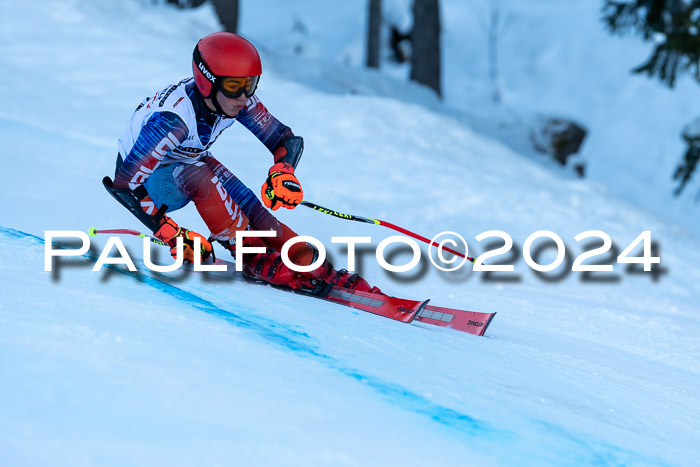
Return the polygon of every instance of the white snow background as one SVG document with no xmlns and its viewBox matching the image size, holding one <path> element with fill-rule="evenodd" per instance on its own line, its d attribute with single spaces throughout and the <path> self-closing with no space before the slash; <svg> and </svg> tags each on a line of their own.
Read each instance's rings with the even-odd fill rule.
<svg viewBox="0 0 700 467">
<path fill-rule="evenodd" d="M 135 106 L 148 95 L 190 74 L 192 47 L 201 36 L 220 28 L 210 6 L 183 11 L 145 0 L 46 0 L 0 3 L 0 131 L 4 168 L 0 174 L 0 465 L 696 465 L 700 453 L 699 224 L 692 193 L 673 204 L 670 175 L 682 149 L 677 130 L 694 116 L 698 86 L 685 80 L 674 93 L 627 71 L 645 58 L 648 48 L 635 39 L 610 38 L 599 23 L 599 2 L 567 1 L 502 2 L 509 13 L 502 51 L 504 104 L 489 105 L 483 31 L 472 11 L 487 2 L 444 1 L 446 100 L 440 104 L 430 92 L 404 81 L 405 69 L 388 65 L 381 73 L 361 69 L 366 2 L 242 1 L 241 31 L 261 49 L 264 73 L 258 93 L 271 112 L 305 138 L 306 151 L 297 172 L 308 199 L 337 210 L 393 222 L 427 236 L 449 229 L 467 237 L 473 256 L 486 250 L 474 237 L 492 228 L 508 232 L 520 248 L 530 233 L 547 228 L 562 237 L 573 259 L 585 250 L 573 238 L 585 230 L 604 230 L 621 251 L 645 229 L 659 245 L 662 275 L 630 273 L 623 264 L 589 282 L 562 267 L 541 277 L 514 255 L 515 271 L 492 281 L 467 267 L 455 274 L 440 273 L 428 264 L 422 272 L 389 276 L 368 253 L 362 256 L 361 273 L 388 293 L 459 308 L 498 313 L 485 338 L 422 324 L 407 325 L 309 298 L 263 287 L 191 276 L 170 278 L 119 268 L 93 272 L 90 258 L 66 260 L 56 273 L 44 272 L 44 231 L 142 227 L 102 189 L 101 178 L 113 173 L 117 139 Z M 541 111 L 568 114 L 589 124 L 592 133 L 584 148 L 591 178 L 582 180 L 514 148 L 506 123 Z M 271 162 L 270 154 L 239 124 L 228 130 L 213 147 L 215 155 L 256 192 Z M 381 227 L 352 223 L 300 208 L 278 215 L 297 231 L 324 240 L 338 268 L 344 266 L 343 250 L 330 247 L 330 236 L 371 235 L 374 245 L 394 233 Z M 206 233 L 193 206 L 172 214 L 180 224 Z M 123 239 L 137 262 L 143 256 L 138 238 Z M 91 242 L 97 254 L 107 240 L 98 236 Z M 401 2 L 387 2 L 389 11 L 401 11 Z M 539 260 L 545 264 L 555 256 L 550 249 Z"/>
</svg>

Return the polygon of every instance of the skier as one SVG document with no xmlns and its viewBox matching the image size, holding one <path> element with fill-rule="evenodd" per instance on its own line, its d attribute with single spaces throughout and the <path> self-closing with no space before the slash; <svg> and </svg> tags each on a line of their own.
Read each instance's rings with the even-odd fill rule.
<svg viewBox="0 0 700 467">
<path fill-rule="evenodd" d="M 274 117 L 255 94 L 262 71 L 260 57 L 254 46 L 244 38 L 231 33 L 220 32 L 205 36 L 195 45 L 192 64 L 194 76 L 168 87 L 143 101 L 137 108 L 119 142 L 114 188 L 129 188 L 140 200 L 141 208 L 158 221 L 154 236 L 171 246 L 171 255 L 176 256 L 176 238 L 183 237 L 185 261 L 192 262 L 197 253 L 203 262 L 213 254 L 212 241 L 216 241 L 235 256 L 236 232 L 240 230 L 273 230 L 277 235 L 273 238 L 246 238 L 244 245 L 266 247 L 266 253 L 244 255 L 244 273 L 269 283 L 321 294 L 331 285 L 382 293 L 358 275 L 344 270 L 336 271 L 327 260 L 310 274 L 291 271 L 282 261 L 280 251 L 285 242 L 298 235 L 273 216 L 241 181 L 211 154 L 209 149 L 223 131 L 238 121 L 258 138 L 273 154 L 273 164 L 261 189 L 261 196 L 266 207 L 274 211 L 282 207 L 292 210 L 303 200 L 303 191 L 295 173 L 303 148 L 303 139 Z M 192 200 L 211 233 L 209 239 L 196 232 L 182 228 L 166 214 L 183 207 Z M 318 250 L 309 243 L 297 243 L 289 251 L 290 260 L 300 266 L 312 264 L 318 257 Z M 201 239 L 201 251 L 194 251 L 194 237 Z"/>
</svg>

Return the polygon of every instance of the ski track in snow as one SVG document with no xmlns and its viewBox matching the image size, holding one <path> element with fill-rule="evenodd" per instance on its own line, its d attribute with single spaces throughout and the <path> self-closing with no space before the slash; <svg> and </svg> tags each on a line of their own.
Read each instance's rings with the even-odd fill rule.
<svg viewBox="0 0 700 467">
<path fill-rule="evenodd" d="M 468 415 L 433 402 L 402 386 L 345 365 L 337 359 L 321 351 L 315 343 L 310 330 L 300 331 L 291 328 L 284 323 L 256 316 L 255 310 L 236 304 L 237 313 L 220 307 L 196 294 L 173 285 L 148 274 L 134 273 L 122 267 L 106 265 L 109 274 L 116 272 L 130 277 L 179 301 L 184 308 L 193 308 L 222 320 L 233 326 L 254 334 L 269 344 L 279 347 L 301 358 L 310 358 L 337 372 L 370 388 L 384 399 L 404 410 L 412 411 L 454 431 L 454 436 L 467 443 L 473 440 L 497 442 L 501 450 L 512 443 L 517 444 L 518 435 L 510 430 L 493 427 Z M 546 433 L 548 437 L 566 451 L 573 461 L 587 463 L 646 463 L 665 464 L 658 459 L 652 459 L 610 444 L 600 439 L 573 432 L 550 422 L 534 419 L 530 422 Z M 34 235 L 0 226 L 3 244 L 7 245 L 8 239 L 17 238 L 21 240 L 14 245 L 21 249 L 43 250 L 44 240 Z M 548 458 L 539 453 L 542 461 L 561 462 L 557 457 Z M 92 264 L 98 258 L 85 254 L 82 258 Z M 325 304 L 332 309 L 339 305 Z"/>
<path fill-rule="evenodd" d="M 310 337 L 305 333 L 300 333 L 279 322 L 257 319 L 253 321 L 231 311 L 225 310 L 198 296 L 149 275 L 137 274 L 127 270 L 107 265 L 105 267 L 132 277 L 145 284 L 169 295 L 189 306 L 226 321 L 232 325 L 254 333 L 269 342 L 297 354 L 310 357 L 341 373 L 367 385 L 392 401 L 403 407 L 425 415 L 435 421 L 470 435 L 491 435 L 499 432 L 462 413 L 437 405 L 402 387 L 368 375 L 357 369 L 343 366 L 332 357 L 320 352 L 312 346 L 294 338 L 297 337 Z M 44 240 L 28 233 L 0 227 L 0 231 L 3 235 L 30 239 L 44 246 Z M 276 329 L 283 329 L 288 335 L 282 334 Z M 94 261 L 98 258 L 83 257 Z"/>
</svg>

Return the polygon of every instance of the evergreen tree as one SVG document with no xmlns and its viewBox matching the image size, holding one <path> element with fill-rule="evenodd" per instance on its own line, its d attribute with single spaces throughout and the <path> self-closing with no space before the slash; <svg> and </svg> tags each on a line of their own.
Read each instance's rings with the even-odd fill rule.
<svg viewBox="0 0 700 467">
<path fill-rule="evenodd" d="M 700 0 L 631 0 L 627 1 L 605 0 L 603 10 L 603 20 L 611 32 L 620 34 L 634 32 L 641 34 L 644 41 L 651 41 L 654 45 L 653 51 L 647 61 L 631 70 L 635 73 L 647 74 L 651 78 L 656 77 L 667 86 L 673 88 L 680 74 L 688 73 L 700 84 Z M 700 159 L 700 146 L 690 143 L 685 133 L 684 138 L 688 144 L 688 149 L 674 174 L 674 180 L 678 180 L 679 184 L 675 191 L 676 195 L 680 194 L 690 179 Z"/>
</svg>

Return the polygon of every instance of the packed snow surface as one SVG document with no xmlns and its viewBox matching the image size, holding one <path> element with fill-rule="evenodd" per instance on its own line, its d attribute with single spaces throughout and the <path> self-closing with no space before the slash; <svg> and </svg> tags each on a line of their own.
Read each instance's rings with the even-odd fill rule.
<svg viewBox="0 0 700 467">
<path fill-rule="evenodd" d="M 446 104 L 439 104 L 428 92 L 387 73 L 367 72 L 353 64 L 362 45 L 364 2 L 348 2 L 323 9 L 315 2 L 242 2 L 242 29 L 262 50 L 264 73 L 258 93 L 273 114 L 305 138 L 305 154 L 297 172 L 307 199 L 339 211 L 386 220 L 427 236 L 450 230 L 468 239 L 472 257 L 499 246 L 502 240 L 475 241 L 481 232 L 500 229 L 514 238 L 514 251 L 493 259 L 516 265 L 511 273 L 440 272 L 424 258 L 419 271 L 390 275 L 376 263 L 373 247 L 394 232 L 377 226 L 348 222 L 302 208 L 278 213 L 294 230 L 323 240 L 337 267 L 345 266 L 345 250 L 330 243 L 331 236 L 372 236 L 372 245 L 362 251 L 359 270 L 387 293 L 475 311 L 499 312 L 484 338 L 420 323 L 408 325 L 325 302 L 264 287 L 188 274 L 157 275 L 143 268 L 141 240 L 123 238 L 139 269 L 136 273 L 117 266 L 91 271 L 107 238 L 93 237 L 88 255 L 57 260 L 53 272 L 44 272 L 45 230 L 143 229 L 101 186 L 102 176 L 113 174 L 117 138 L 140 99 L 190 74 L 192 45 L 202 36 L 220 28 L 210 6 L 183 11 L 148 1 L 42 0 L 0 4 L 0 66 L 6 83 L 0 89 L 4 169 L 0 175 L 0 465 L 575 465 L 579 464 L 692 465 L 700 454 L 700 309 L 700 241 L 692 231 L 658 215 L 656 206 L 631 202 L 608 179 L 580 180 L 518 152 L 494 130 L 497 111 L 462 113 L 456 103 L 468 90 L 448 89 Z M 654 274 L 631 271 L 619 263 L 607 273 L 571 273 L 571 262 L 590 246 L 573 238 L 588 229 L 607 232 L 618 250 L 596 258 L 608 264 L 642 232 L 649 229 L 661 260 Z M 214 154 L 256 192 L 272 160 L 263 146 L 239 124 L 228 130 L 213 148 Z M 569 257 L 556 271 L 538 274 L 525 264 L 521 250 L 530 233 L 548 229 L 563 238 Z M 536 1 L 510 7 L 517 26 L 538 12 L 550 25 L 568 4 L 590 23 L 597 10 L 583 2 Z M 566 100 L 561 87 L 540 99 L 512 86 L 512 104 L 530 113 L 539 100 L 545 108 Z M 608 168 L 627 164 L 624 153 L 590 141 L 588 157 L 605 159 Z M 448 52 L 458 38 L 454 23 L 464 3 L 445 1 Z M 172 215 L 181 225 L 207 232 L 192 205 Z M 591 96 L 589 119 L 605 127 L 604 105 Z M 295 29 L 290 4 L 317 12 Z M 544 74 L 563 51 L 553 50 L 550 57 L 530 64 Z M 635 151 L 644 157 L 658 157 L 657 148 L 640 143 Z M 291 40 L 317 48 L 296 58 Z M 622 119 L 631 140 L 649 136 Z M 555 258 L 549 247 L 537 258 L 544 265 Z M 391 259 L 399 265 L 411 256 L 401 249 Z M 616 172 L 624 187 L 635 174 Z M 534 47 L 546 32 L 523 45 Z"/>
</svg>

